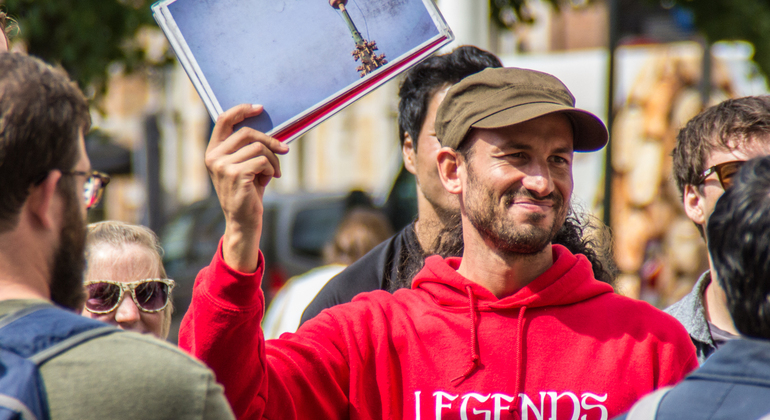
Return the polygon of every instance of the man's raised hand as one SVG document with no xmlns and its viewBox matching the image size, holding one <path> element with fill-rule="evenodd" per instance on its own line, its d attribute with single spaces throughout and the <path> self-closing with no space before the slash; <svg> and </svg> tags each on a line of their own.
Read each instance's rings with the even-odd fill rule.
<svg viewBox="0 0 770 420">
<path fill-rule="evenodd" d="M 225 263 L 234 269 L 244 272 L 253 272 L 257 268 L 259 244 L 262 226 L 264 188 L 273 177 L 280 177 L 280 165 L 276 154 L 284 154 L 288 152 L 288 146 L 261 132 L 245 127 L 233 132 L 233 126 L 250 117 L 258 115 L 263 109 L 261 105 L 242 104 L 234 107 L 220 115 L 213 130 L 205 155 L 205 162 L 212 180 L 226 219 L 226 229 L 223 241 L 223 254 Z"/>
</svg>

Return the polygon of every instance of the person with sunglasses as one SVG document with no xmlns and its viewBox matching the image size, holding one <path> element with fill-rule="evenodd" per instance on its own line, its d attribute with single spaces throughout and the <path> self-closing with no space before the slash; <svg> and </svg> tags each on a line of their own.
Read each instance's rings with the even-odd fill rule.
<svg viewBox="0 0 770 420">
<path fill-rule="evenodd" d="M 85 147 L 84 136 L 90 128 L 91 119 L 87 99 L 65 73 L 25 54 L 0 52 L 0 346 L 0 395 L 0 407 L 18 408 L 22 404 L 37 409 L 34 418 L 63 420 L 140 419 L 170 420 L 233 419 L 233 414 L 212 371 L 178 348 L 149 335 L 125 331 L 80 315 L 86 296 L 84 285 L 87 209 L 98 202 L 108 177 L 94 172 Z M 118 308 L 127 301 L 150 310 L 163 309 L 165 287 L 139 282 L 102 289 L 117 293 Z M 158 270 L 141 273 L 136 262 L 136 278 L 123 278 L 132 281 L 164 276 Z M 99 280 L 118 281 L 118 271 L 102 273 Z M 93 308 L 108 310 L 111 298 L 102 292 L 103 305 Z M 11 376 L 14 366 L 23 367 L 18 376 Z M 115 264 L 127 256 L 113 254 Z M 14 418 L 32 418 L 25 414 Z M 22 389 L 17 384 L 31 384 Z"/>
<path fill-rule="evenodd" d="M 638 401 L 628 414 L 615 420 L 655 419 L 660 420 L 686 419 L 690 420 L 721 419 L 770 419 L 770 384 L 767 380 L 770 374 L 770 301 L 770 212 L 770 155 L 747 160 L 738 172 L 729 177 L 731 186 L 720 196 L 706 225 L 709 253 L 714 269 L 713 283 L 718 283 L 726 296 L 728 310 L 735 328 L 742 335 L 740 340 L 731 340 L 720 347 L 705 364 L 674 387 L 657 391 Z"/>
<path fill-rule="evenodd" d="M 174 281 L 166 278 L 166 273 L 162 261 L 162 250 L 157 237 L 149 228 L 116 221 L 105 221 L 88 225 L 86 256 L 87 266 L 84 285 L 88 294 L 83 311 L 84 316 L 112 324 L 122 329 L 143 333 L 150 333 L 161 339 L 168 338 L 173 308 L 171 301 L 171 292 L 174 286 Z"/>
<path fill-rule="evenodd" d="M 689 121 L 679 132 L 673 155 L 673 173 L 682 198 L 685 212 L 697 227 L 705 241 L 704 228 L 720 196 L 731 187 L 740 168 L 746 161 L 755 157 L 770 155 L 770 96 L 752 96 L 728 100 L 707 109 Z M 717 348 L 739 335 L 732 322 L 728 308 L 725 293 L 718 283 L 712 281 L 713 263 L 709 258 L 709 270 L 702 274 L 689 294 L 665 310 L 685 326 L 696 348 L 699 362 L 703 363 Z"/>
</svg>

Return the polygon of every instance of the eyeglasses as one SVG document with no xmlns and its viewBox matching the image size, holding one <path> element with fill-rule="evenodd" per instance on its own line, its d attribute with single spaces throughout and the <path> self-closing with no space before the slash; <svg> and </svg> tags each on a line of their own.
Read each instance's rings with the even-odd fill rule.
<svg viewBox="0 0 770 420">
<path fill-rule="evenodd" d="M 88 294 L 85 309 L 94 314 L 106 314 L 116 309 L 123 300 L 124 292 L 129 291 L 134 302 L 139 309 L 144 312 L 153 313 L 161 311 L 168 305 L 170 293 L 176 283 L 170 279 L 145 279 L 132 282 L 121 282 L 110 280 L 94 280 L 83 282 Z"/>
<path fill-rule="evenodd" d="M 727 190 L 733 185 L 734 179 L 741 167 L 745 162 L 745 160 L 737 160 L 735 161 L 728 161 L 711 167 L 702 173 L 700 180 L 698 185 L 703 184 L 708 176 L 714 173 L 716 173 L 723 189 Z"/>
<path fill-rule="evenodd" d="M 87 176 L 86 180 L 84 184 L 84 201 L 87 209 L 96 205 L 100 202 L 104 189 L 110 182 L 110 176 L 101 172 L 95 171 L 89 172 L 91 173 L 80 171 L 72 171 L 70 172 L 62 172 L 63 175 L 72 175 Z"/>
</svg>

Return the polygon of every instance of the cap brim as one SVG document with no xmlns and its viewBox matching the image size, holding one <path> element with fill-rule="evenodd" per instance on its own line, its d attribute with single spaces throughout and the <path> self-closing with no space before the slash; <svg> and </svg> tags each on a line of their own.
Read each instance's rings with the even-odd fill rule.
<svg viewBox="0 0 770 420">
<path fill-rule="evenodd" d="M 608 143 L 608 132 L 603 122 L 596 116 L 588 112 L 552 102 L 542 102 L 540 103 L 529 103 L 505 109 L 484 118 L 472 124 L 470 127 L 491 129 L 505 127 L 557 112 L 565 114 L 570 118 L 573 129 L 573 147 L 576 152 L 589 152 L 599 150 Z"/>
</svg>

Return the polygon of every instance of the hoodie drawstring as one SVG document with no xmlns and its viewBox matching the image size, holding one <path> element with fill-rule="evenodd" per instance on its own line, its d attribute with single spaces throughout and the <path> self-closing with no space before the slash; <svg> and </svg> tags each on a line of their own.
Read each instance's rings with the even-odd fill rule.
<svg viewBox="0 0 770 420">
<path fill-rule="evenodd" d="M 513 400 L 509 410 L 510 414 L 516 414 L 519 419 L 523 418 L 519 405 L 519 394 L 521 390 L 521 383 L 523 371 L 523 347 L 524 325 L 524 315 L 526 310 L 526 306 L 521 306 L 519 312 L 517 322 L 517 347 L 516 351 L 517 361 Z"/>
<path fill-rule="evenodd" d="M 478 339 L 476 327 L 477 320 L 476 319 L 476 308 L 475 297 L 470 286 L 466 286 L 465 289 L 468 294 L 471 325 L 471 362 L 469 366 L 463 374 L 453 379 L 452 382 L 461 381 L 457 384 L 461 383 L 466 378 L 478 367 L 480 359 L 478 352 Z"/>
</svg>

